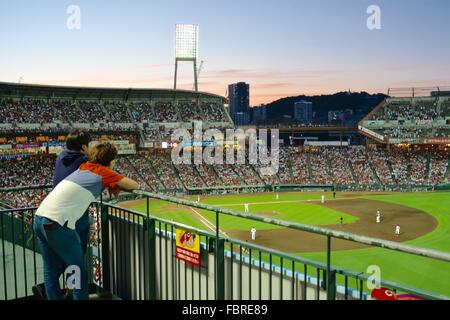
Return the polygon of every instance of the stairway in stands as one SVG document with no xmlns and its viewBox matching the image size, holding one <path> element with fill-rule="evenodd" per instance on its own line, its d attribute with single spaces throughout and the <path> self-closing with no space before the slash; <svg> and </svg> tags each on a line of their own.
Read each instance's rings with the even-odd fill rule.
<svg viewBox="0 0 450 320">
<path fill-rule="evenodd" d="M 146 157 L 138 156 L 141 157 L 146 161 L 150 168 L 152 173 L 156 178 L 161 185 L 165 188 L 167 188 L 166 187 L 163 182 L 160 178 L 155 168 L 154 167 L 152 162 Z"/>
<path fill-rule="evenodd" d="M 306 153 L 306 160 L 308 173 L 309 181 L 310 183 L 314 183 L 314 179 L 312 167 L 311 162 L 311 158 L 309 153 Z"/>
<path fill-rule="evenodd" d="M 359 181 L 356 175 L 351 161 L 349 160 L 347 160 L 350 171 L 351 174 L 353 179 L 356 184 L 359 184 Z"/>
<path fill-rule="evenodd" d="M 370 158 L 369 157 L 367 152 L 365 152 L 365 154 L 366 160 L 375 178 L 381 187 L 383 185 L 379 176 Z"/>
<path fill-rule="evenodd" d="M 393 169 L 392 164 L 388 158 L 386 158 L 386 163 L 388 167 L 390 175 L 391 175 L 391 179 L 396 186 L 399 187 L 399 185 L 398 181 L 395 176 L 394 173 Z"/>
<path fill-rule="evenodd" d="M 150 189 L 151 191 L 153 188 L 153 186 L 151 186 L 141 173 L 140 171 L 136 169 L 129 159 L 128 157 L 124 157 L 124 159 L 129 167 L 137 174 L 140 178 Z"/>
</svg>

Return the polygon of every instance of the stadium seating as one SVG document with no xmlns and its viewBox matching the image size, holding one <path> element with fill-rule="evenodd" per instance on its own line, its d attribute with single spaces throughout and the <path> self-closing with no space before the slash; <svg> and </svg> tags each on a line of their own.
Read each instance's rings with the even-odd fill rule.
<svg viewBox="0 0 450 320">
<path fill-rule="evenodd" d="M 391 185 L 395 184 L 395 180 L 393 178 L 393 174 L 389 166 L 390 158 L 386 150 L 380 150 L 374 149 L 376 150 L 368 150 L 367 155 L 369 160 L 373 165 L 376 174 L 382 185 Z"/>
<path fill-rule="evenodd" d="M 403 98 L 387 99 L 385 104 L 360 122 L 362 126 L 378 134 L 378 138 L 383 137 L 393 140 L 414 141 L 430 138 L 446 138 L 450 136 L 450 130 L 446 122 L 450 115 L 450 99 L 447 97 L 438 97 L 434 98 Z"/>
<path fill-rule="evenodd" d="M 299 151 L 294 148 L 290 148 L 288 149 L 290 159 L 293 177 L 292 181 L 296 184 L 305 184 L 305 185 L 310 183 L 309 178 L 307 161 L 305 153 Z"/>
<path fill-rule="evenodd" d="M 377 183 L 376 177 L 372 169 L 366 156 L 366 153 L 363 146 L 356 146 L 352 148 L 352 157 L 350 158 L 350 162 L 352 166 L 353 171 L 355 174 L 359 184 L 366 185 L 372 185 Z"/>
<path fill-rule="evenodd" d="M 150 153 L 147 159 L 152 163 L 152 165 L 163 184 L 165 189 L 183 189 L 183 186 L 176 173 L 173 165 L 171 161 L 170 154 L 160 153 Z"/>
<path fill-rule="evenodd" d="M 24 159 L 19 161 L 10 159 L 6 160 L 0 160 L 0 175 L 2 178 L 0 184 L 0 188 L 8 188 L 24 186 L 51 184 L 54 170 L 55 156 L 38 156 L 28 159 Z M 0 201 L 14 208 L 24 208 L 38 206 L 48 193 L 48 190 L 25 190 L 27 191 L 0 193 Z"/>
<path fill-rule="evenodd" d="M 247 158 L 245 165 L 239 164 L 190 165 L 186 164 L 173 165 L 169 152 L 144 152 L 136 155 L 122 156 L 118 158 L 115 170 L 138 181 L 142 189 L 150 191 L 181 190 L 197 188 L 215 188 L 225 186 L 246 186 L 256 187 L 266 185 L 292 184 L 311 185 L 333 185 L 352 189 L 355 185 L 363 186 L 365 190 L 376 190 L 384 187 L 392 189 L 400 187 L 405 189 L 409 186 L 436 186 L 446 181 L 449 176 L 449 151 L 439 151 L 410 150 L 399 148 L 389 150 L 356 146 L 343 148 L 333 147 L 316 147 L 303 150 L 291 147 L 281 147 L 280 152 L 280 164 L 278 173 L 274 176 L 263 176 L 257 172 L 262 165 L 250 165 Z M 51 184 L 55 158 L 51 155 L 36 155 L 22 160 L 0 159 L 0 173 L 3 178 L 0 187 L 4 188 L 34 184 Z M 0 193 L 0 200 L 11 206 L 36 206 L 48 192 L 32 191 L 24 191 L 13 197 L 11 193 Z M 128 135 L 122 135 L 115 138 L 131 139 Z M 101 139 L 106 137 L 97 135 L 96 139 Z M 311 167 L 311 176 L 307 168 Z"/>
<path fill-rule="evenodd" d="M 443 153 L 434 152 L 430 154 L 430 166 L 429 179 L 428 184 L 432 185 L 436 185 L 441 183 L 447 178 L 446 175 L 449 164 L 449 160 L 448 155 L 447 155 Z"/>
<path fill-rule="evenodd" d="M 328 157 L 328 153 L 326 148 L 321 148 L 317 147 L 315 148 L 311 148 L 308 152 L 310 156 L 313 175 L 313 183 L 321 185 L 329 185 L 333 184 L 333 176 L 331 171 L 330 160 Z"/>
<path fill-rule="evenodd" d="M 327 149 L 327 155 L 330 160 L 330 165 L 334 183 L 342 185 L 348 185 L 356 183 L 352 175 L 350 166 L 349 159 L 351 159 L 351 155 L 352 149 L 347 149 L 349 148 L 342 149 L 335 147 L 331 147 Z"/>
</svg>

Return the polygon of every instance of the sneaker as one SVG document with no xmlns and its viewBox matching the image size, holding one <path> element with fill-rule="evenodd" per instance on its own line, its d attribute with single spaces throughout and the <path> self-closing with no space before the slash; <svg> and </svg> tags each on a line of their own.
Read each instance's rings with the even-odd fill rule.
<svg viewBox="0 0 450 320">
<path fill-rule="evenodd" d="M 32 287 L 32 291 L 34 295 L 37 300 L 47 300 L 46 294 L 45 291 L 45 287 L 43 283 L 41 284 L 39 284 Z"/>
<path fill-rule="evenodd" d="M 64 300 L 73 300 L 73 294 L 72 290 L 68 289 L 67 288 L 64 292 Z"/>
</svg>

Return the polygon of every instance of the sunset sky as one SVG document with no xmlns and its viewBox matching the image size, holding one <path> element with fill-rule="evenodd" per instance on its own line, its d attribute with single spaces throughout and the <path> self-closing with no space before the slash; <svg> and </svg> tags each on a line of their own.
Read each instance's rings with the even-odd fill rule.
<svg viewBox="0 0 450 320">
<path fill-rule="evenodd" d="M 289 95 L 332 93 L 344 90 L 376 92 L 386 93 L 389 87 L 450 85 L 450 1 L 446 0 L 241 0 L 191 0 L 153 0 L 149 1 L 127 0 L 73 0 L 69 1 L 39 0 L 0 0 L 0 81 L 28 83 L 114 87 L 169 88 L 173 87 L 175 23 L 198 23 L 200 32 L 199 60 L 204 60 L 204 67 L 200 76 L 200 90 L 225 95 L 228 84 L 243 81 L 250 83 L 251 105 L 270 102 Z M 381 30 L 368 30 L 366 22 L 369 16 L 366 11 L 369 5 L 378 5 L 381 10 Z M 81 29 L 69 30 L 65 24 L 70 15 L 66 12 L 68 5 L 78 5 L 81 11 Z M 180 88 L 192 89 L 192 64 L 182 63 L 180 73 Z"/>
</svg>

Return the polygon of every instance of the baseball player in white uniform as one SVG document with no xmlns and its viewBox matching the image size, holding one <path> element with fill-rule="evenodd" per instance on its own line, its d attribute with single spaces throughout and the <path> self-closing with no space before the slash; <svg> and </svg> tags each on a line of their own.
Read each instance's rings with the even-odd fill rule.
<svg viewBox="0 0 450 320">
<path fill-rule="evenodd" d="M 244 210 L 247 214 L 249 211 L 249 207 L 248 203 L 244 203 Z"/>
<path fill-rule="evenodd" d="M 397 225 L 395 231 L 396 236 L 399 236 L 400 234 L 400 225 Z"/>
<path fill-rule="evenodd" d="M 325 202 L 325 195 L 322 195 L 321 198 L 321 203 L 324 204 Z"/>
<path fill-rule="evenodd" d="M 376 223 L 378 224 L 381 223 L 381 215 L 380 211 L 377 211 L 376 219 Z"/>
<path fill-rule="evenodd" d="M 256 240 L 256 229 L 254 226 L 251 230 L 251 237 L 253 241 Z"/>
</svg>

